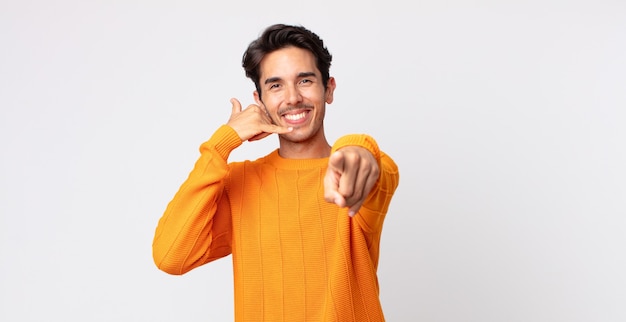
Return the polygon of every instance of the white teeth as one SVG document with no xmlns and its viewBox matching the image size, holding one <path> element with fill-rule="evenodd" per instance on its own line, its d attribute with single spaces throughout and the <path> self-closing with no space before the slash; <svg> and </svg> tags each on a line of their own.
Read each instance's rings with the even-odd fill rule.
<svg viewBox="0 0 626 322">
<path fill-rule="evenodd" d="M 304 118 L 306 116 L 306 112 L 301 112 L 303 113 L 295 114 L 291 114 L 285 115 L 285 118 L 292 121 L 298 120 Z"/>
</svg>

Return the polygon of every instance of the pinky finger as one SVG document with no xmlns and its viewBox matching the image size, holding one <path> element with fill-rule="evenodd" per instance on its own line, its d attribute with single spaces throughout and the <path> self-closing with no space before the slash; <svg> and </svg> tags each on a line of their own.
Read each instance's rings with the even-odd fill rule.
<svg viewBox="0 0 626 322">
<path fill-rule="evenodd" d="M 362 203 L 360 202 L 350 207 L 348 214 L 350 217 L 354 217 L 357 213 L 358 211 L 361 207 Z"/>
</svg>

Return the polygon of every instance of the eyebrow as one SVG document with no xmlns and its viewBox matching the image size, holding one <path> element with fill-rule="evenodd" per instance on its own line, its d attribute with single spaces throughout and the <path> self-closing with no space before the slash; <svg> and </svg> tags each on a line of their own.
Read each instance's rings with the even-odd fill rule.
<svg viewBox="0 0 626 322">
<path fill-rule="evenodd" d="M 309 77 L 316 76 L 314 72 L 302 72 L 297 75 L 298 78 L 304 78 Z M 281 80 L 281 78 L 279 77 L 271 77 L 267 79 L 266 79 L 264 83 L 265 84 L 267 84 L 277 82 Z"/>
</svg>

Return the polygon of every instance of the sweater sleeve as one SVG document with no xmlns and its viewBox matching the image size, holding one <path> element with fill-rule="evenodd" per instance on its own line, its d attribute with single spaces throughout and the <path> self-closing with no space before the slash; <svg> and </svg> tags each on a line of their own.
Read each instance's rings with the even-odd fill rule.
<svg viewBox="0 0 626 322">
<path fill-rule="evenodd" d="M 242 141 L 233 129 L 227 125 L 223 125 L 215 132 L 211 138 L 200 146 L 200 156 L 191 172 L 167 206 L 157 225 L 152 245 L 154 262 L 158 268 L 170 274 L 180 275 L 206 263 L 225 256 L 231 253 L 231 225 L 230 208 L 227 196 L 224 192 L 226 179 L 229 170 L 227 160 L 232 150 L 241 145 Z"/>
<path fill-rule="evenodd" d="M 397 166 L 393 159 L 379 149 L 377 142 L 371 136 L 363 134 L 353 134 L 340 137 L 333 146 L 331 153 L 347 146 L 360 146 L 370 151 L 376 159 L 378 163 L 380 171 L 380 175 L 378 180 L 370 192 L 365 201 L 354 218 L 365 232 L 370 233 L 378 232 L 382 229 L 382 225 L 393 195 L 399 183 L 399 171 Z"/>
</svg>

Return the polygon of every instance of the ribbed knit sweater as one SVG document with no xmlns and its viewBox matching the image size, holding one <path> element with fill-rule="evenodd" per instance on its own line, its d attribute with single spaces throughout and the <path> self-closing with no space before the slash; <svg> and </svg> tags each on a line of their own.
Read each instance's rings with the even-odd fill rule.
<svg viewBox="0 0 626 322">
<path fill-rule="evenodd" d="M 230 152 L 243 143 L 233 129 L 225 125 L 217 130 L 209 140 L 201 145 L 199 158 L 190 174 L 168 205 L 157 226 L 153 243 L 153 255 L 156 265 L 169 274 L 182 274 L 216 259 L 232 254 L 234 273 L 235 321 L 299 322 L 304 321 L 341 321 L 376 322 L 384 320 L 379 294 L 377 271 L 382 226 L 393 194 L 399 182 L 397 165 L 384 153 L 380 151 L 375 141 L 367 135 L 350 135 L 340 138 L 332 147 L 332 152 L 351 144 L 365 147 L 377 158 L 380 168 L 380 177 L 361 208 L 354 217 L 349 217 L 347 209 L 325 201 L 323 181 L 328 164 L 328 158 L 314 159 L 287 159 L 280 157 L 277 149 L 259 160 L 227 163 Z"/>
</svg>

